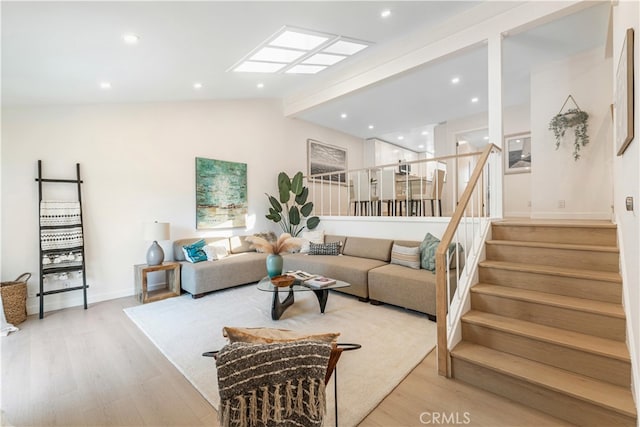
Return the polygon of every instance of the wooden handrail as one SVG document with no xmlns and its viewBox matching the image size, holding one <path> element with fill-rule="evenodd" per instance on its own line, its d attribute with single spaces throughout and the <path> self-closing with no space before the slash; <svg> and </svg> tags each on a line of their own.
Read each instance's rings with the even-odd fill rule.
<svg viewBox="0 0 640 427">
<path fill-rule="evenodd" d="M 437 345 L 438 373 L 443 376 L 450 377 L 450 362 L 447 339 L 447 323 L 448 301 L 446 289 L 446 280 L 447 276 L 446 265 L 446 254 L 456 232 L 481 175 L 484 167 L 493 149 L 500 149 L 493 144 L 489 144 L 483 151 L 479 158 L 475 168 L 465 189 L 436 251 L 436 306 L 437 328 Z"/>
</svg>

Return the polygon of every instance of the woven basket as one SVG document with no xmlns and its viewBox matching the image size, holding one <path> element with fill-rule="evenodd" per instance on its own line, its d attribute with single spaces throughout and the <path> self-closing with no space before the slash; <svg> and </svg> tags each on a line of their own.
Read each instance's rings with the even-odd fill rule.
<svg viewBox="0 0 640 427">
<path fill-rule="evenodd" d="M 22 273 L 15 281 L 1 282 L 0 287 L 0 291 L 2 298 L 2 304 L 7 322 L 16 325 L 26 320 L 27 316 L 26 310 L 27 288 L 27 282 L 31 276 L 31 273 Z"/>
</svg>

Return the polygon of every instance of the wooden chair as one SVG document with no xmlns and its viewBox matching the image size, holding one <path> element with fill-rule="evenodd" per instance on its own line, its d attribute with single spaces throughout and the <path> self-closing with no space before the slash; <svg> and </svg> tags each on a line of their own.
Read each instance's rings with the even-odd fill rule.
<svg viewBox="0 0 640 427">
<path fill-rule="evenodd" d="M 423 202 L 429 201 L 431 206 L 431 215 L 435 217 L 434 205 L 436 201 L 438 204 L 439 216 L 442 216 L 442 200 L 441 202 L 444 181 L 445 179 L 445 171 L 440 169 L 434 170 L 433 179 L 431 185 L 431 193 L 429 197 L 424 199 Z"/>
<path fill-rule="evenodd" d="M 358 171 L 350 181 L 350 199 L 354 206 L 353 215 L 358 216 L 370 215 L 372 211 L 372 202 L 375 201 L 372 195 L 370 180 L 368 171 Z"/>
<path fill-rule="evenodd" d="M 396 186 L 395 171 L 392 169 L 384 169 L 382 170 L 378 170 L 376 174 L 377 175 L 378 197 L 380 203 L 387 203 L 387 216 L 396 215 L 397 209 Z M 381 215 L 382 211 L 380 206 L 379 211 Z"/>
</svg>

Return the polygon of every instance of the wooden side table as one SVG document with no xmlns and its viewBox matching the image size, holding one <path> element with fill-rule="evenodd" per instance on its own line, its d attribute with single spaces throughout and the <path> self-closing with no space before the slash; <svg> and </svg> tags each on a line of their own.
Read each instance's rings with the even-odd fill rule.
<svg viewBox="0 0 640 427">
<path fill-rule="evenodd" d="M 176 262 L 165 262 L 161 265 L 153 266 L 149 266 L 145 264 L 134 265 L 135 286 L 137 299 L 142 303 L 152 302 L 175 296 L 179 296 L 181 291 L 180 276 L 180 264 Z M 147 278 L 148 272 L 165 271 L 167 287 L 163 289 L 156 290 L 149 292 Z"/>
</svg>

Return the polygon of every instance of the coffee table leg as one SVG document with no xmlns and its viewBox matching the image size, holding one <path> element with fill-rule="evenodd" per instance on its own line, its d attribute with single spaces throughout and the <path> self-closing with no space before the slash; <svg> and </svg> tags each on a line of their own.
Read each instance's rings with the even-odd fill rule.
<svg viewBox="0 0 640 427">
<path fill-rule="evenodd" d="M 272 320 L 279 320 L 281 316 L 289 306 L 291 306 L 294 302 L 294 292 L 290 287 L 287 297 L 282 301 L 280 301 L 279 296 L 279 292 L 277 291 L 273 292 L 272 308 L 271 312 Z"/>
<path fill-rule="evenodd" d="M 320 306 L 320 310 L 323 315 L 325 310 L 326 304 L 328 299 L 329 291 L 328 289 L 314 289 L 313 291 L 315 294 L 318 300 Z"/>
</svg>

